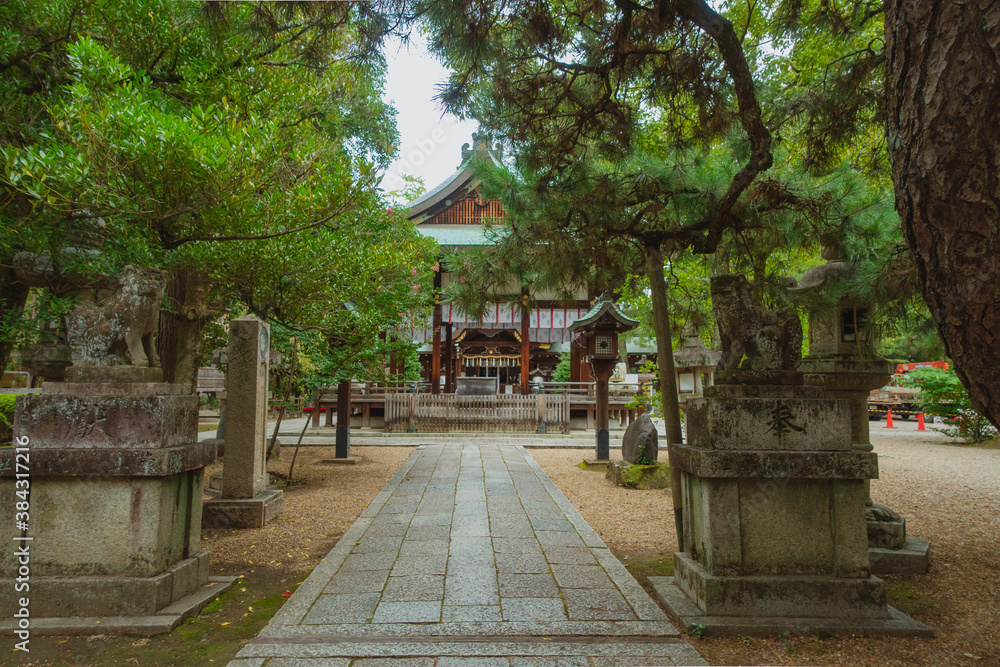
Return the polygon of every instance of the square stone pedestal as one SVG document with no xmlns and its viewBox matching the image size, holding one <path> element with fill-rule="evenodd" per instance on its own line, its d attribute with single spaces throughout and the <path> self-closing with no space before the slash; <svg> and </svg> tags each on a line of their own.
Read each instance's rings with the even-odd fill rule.
<svg viewBox="0 0 1000 667">
<path fill-rule="evenodd" d="M 318 462 L 322 465 L 355 465 L 361 461 L 363 457 L 357 456 L 347 456 L 345 457 L 339 457 L 324 459 Z"/>
<path fill-rule="evenodd" d="M 931 630 L 886 606 L 884 581 L 870 575 L 865 517 L 866 480 L 878 476 L 876 455 L 852 448 L 849 408 L 846 400 L 829 399 L 821 388 L 741 385 L 718 385 L 707 390 L 705 398 L 688 401 L 687 420 L 688 444 L 670 445 L 670 464 L 680 472 L 683 527 L 681 551 L 675 555 L 674 580 L 654 582 L 662 599 L 685 626 L 704 625 L 703 632 L 719 634 L 771 634 L 783 631 L 865 634 L 928 635 Z"/>
<path fill-rule="evenodd" d="M 123 367 L 92 382 L 46 383 L 42 394 L 19 398 L 15 415 L 14 433 L 22 458 L 16 460 L 14 450 L 0 450 L 0 524 L 6 544 L 25 545 L 29 551 L 31 631 L 63 634 L 109 632 L 144 634 L 166 632 L 228 587 L 227 582 L 209 578 L 208 553 L 200 549 L 203 468 L 215 460 L 215 446 L 197 442 L 197 398 L 172 385 L 153 382 L 129 382 L 129 367 Z M 5 549 L 0 559 L 0 587 L 11 592 L 23 565 L 13 549 Z M 26 472 L 15 463 L 25 464 L 30 481 L 30 505 L 24 527 L 16 524 L 17 502 L 28 502 L 16 495 L 18 474 Z M 12 619 L 17 595 L 0 595 L 0 619 Z M 154 376 L 150 369 L 134 369 L 140 379 Z M 0 621 L 0 631 L 13 631 L 12 621 Z"/>
<path fill-rule="evenodd" d="M 261 528 L 280 514 L 283 506 L 283 491 L 279 489 L 266 489 L 252 498 L 216 498 L 204 501 L 201 525 L 205 528 L 215 529 L 234 528 Z"/>
<path fill-rule="evenodd" d="M 907 537 L 901 547 L 893 548 L 869 547 L 870 569 L 875 574 L 924 574 L 928 571 L 930 564 L 930 545 L 928 541 Z"/>
</svg>

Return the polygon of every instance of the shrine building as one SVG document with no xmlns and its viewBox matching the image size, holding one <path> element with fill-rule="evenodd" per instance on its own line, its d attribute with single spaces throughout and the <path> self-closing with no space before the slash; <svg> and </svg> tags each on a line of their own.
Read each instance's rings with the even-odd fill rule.
<svg viewBox="0 0 1000 667">
<path fill-rule="evenodd" d="M 422 343 L 420 353 L 425 375 L 433 393 L 453 393 L 457 377 L 495 377 L 500 393 L 530 394 L 531 383 L 550 379 L 562 353 L 571 352 L 571 382 L 590 381 L 589 367 L 583 361 L 584 341 L 575 340 L 568 327 L 588 312 L 591 303 L 585 290 L 579 290 L 576 302 L 568 307 L 553 294 L 535 294 L 535 308 L 512 307 L 509 303 L 493 303 L 482 320 L 474 320 L 451 304 L 439 303 L 424 328 L 412 331 L 413 340 Z M 479 160 L 488 160 L 500 165 L 503 150 L 484 134 L 474 133 L 472 147 L 466 143 L 462 149 L 462 161 L 456 172 L 436 187 L 408 204 L 408 216 L 420 233 L 435 240 L 443 253 L 491 244 L 485 235 L 484 219 L 503 219 L 505 213 L 498 199 L 483 199 L 480 193 L 480 180 L 475 173 L 474 164 Z M 442 266 L 435 276 L 434 288 L 439 292 L 458 278 Z"/>
</svg>

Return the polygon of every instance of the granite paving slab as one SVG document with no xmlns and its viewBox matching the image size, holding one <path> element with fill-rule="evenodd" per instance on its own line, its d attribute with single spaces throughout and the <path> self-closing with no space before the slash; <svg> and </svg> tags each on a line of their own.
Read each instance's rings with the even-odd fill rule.
<svg viewBox="0 0 1000 667">
<path fill-rule="evenodd" d="M 502 443 L 452 443 L 420 446 L 256 638 L 242 648 L 231 667 L 404 665 L 453 666 L 506 666 L 705 665 L 697 654 L 522 446 Z"/>
</svg>

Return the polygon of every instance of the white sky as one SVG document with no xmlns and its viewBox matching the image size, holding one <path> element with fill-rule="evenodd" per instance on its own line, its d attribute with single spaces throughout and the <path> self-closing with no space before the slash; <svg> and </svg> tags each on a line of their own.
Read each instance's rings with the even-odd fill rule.
<svg viewBox="0 0 1000 667">
<path fill-rule="evenodd" d="M 381 186 L 387 192 L 402 187 L 401 173 L 421 176 L 428 191 L 435 187 L 455 171 L 461 161 L 461 146 L 472 141 L 471 135 L 479 127 L 473 121 L 461 121 L 450 114 L 442 116 L 442 109 L 433 99 L 437 94 L 439 84 L 447 80 L 448 70 L 427 52 L 425 38 L 415 30 L 409 47 L 405 48 L 396 43 L 387 44 L 388 77 L 385 97 L 397 110 L 397 122 L 401 143 L 400 157 L 390 166 Z"/>
</svg>

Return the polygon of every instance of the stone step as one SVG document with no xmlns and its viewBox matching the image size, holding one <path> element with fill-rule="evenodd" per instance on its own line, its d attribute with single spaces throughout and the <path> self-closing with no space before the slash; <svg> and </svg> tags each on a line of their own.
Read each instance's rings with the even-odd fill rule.
<svg viewBox="0 0 1000 667">
<path fill-rule="evenodd" d="M 460 664 L 493 665 L 534 664 L 536 660 L 554 664 L 592 664 L 596 667 L 639 665 L 650 667 L 707 664 L 690 645 L 675 637 L 601 636 L 559 637 L 526 636 L 504 637 L 460 636 L 413 636 L 402 638 L 339 638 L 329 641 L 292 642 L 277 640 L 270 642 L 262 638 L 241 651 L 228 667 L 261 667 L 269 659 L 292 659 L 298 665 L 327 665 L 339 658 L 344 660 L 380 658 L 380 664 L 396 662 L 408 665 L 434 664 L 436 657 L 461 660 Z"/>
</svg>

